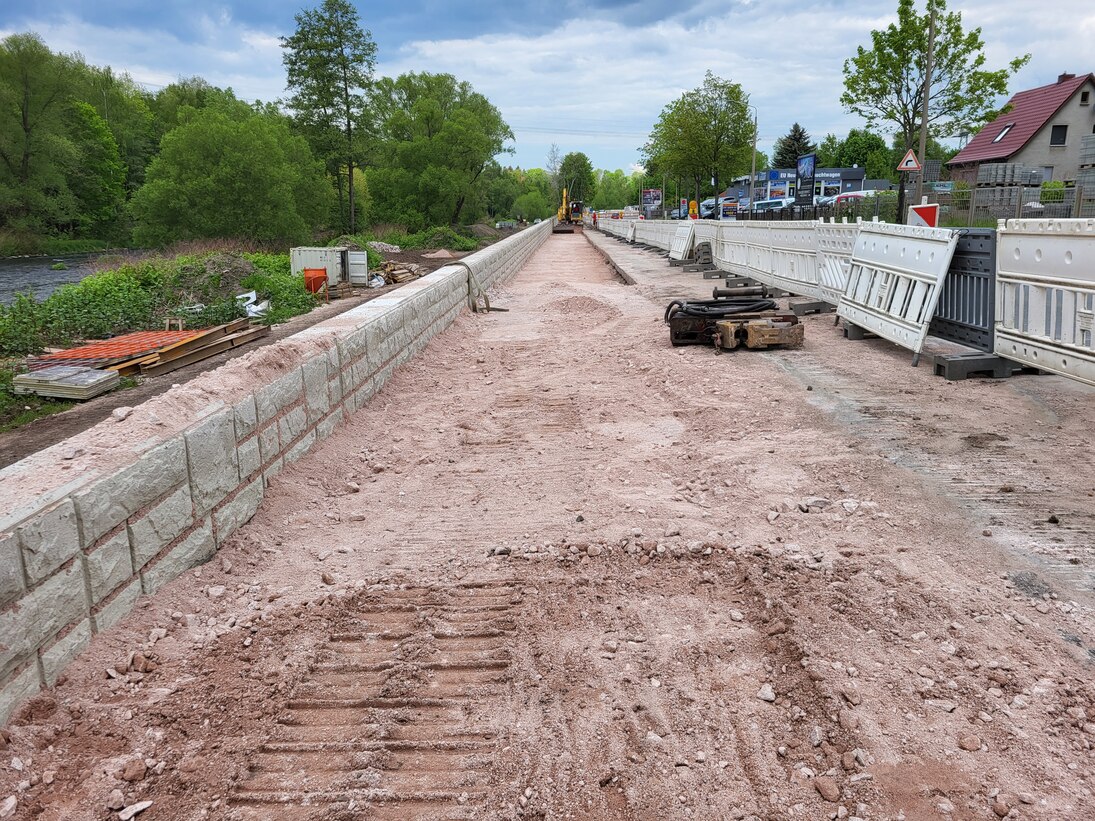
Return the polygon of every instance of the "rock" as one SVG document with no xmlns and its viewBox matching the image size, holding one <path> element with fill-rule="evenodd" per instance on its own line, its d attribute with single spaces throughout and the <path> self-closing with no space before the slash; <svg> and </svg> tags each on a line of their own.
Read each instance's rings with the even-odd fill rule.
<svg viewBox="0 0 1095 821">
<path fill-rule="evenodd" d="M 43 772 L 42 781 L 45 785 L 49 785 L 53 783 L 56 775 L 55 771 L 48 770 Z"/>
<path fill-rule="evenodd" d="M 1024 804 L 1031 805 L 1036 804 L 1036 798 L 1031 794 L 1027 792 L 1020 792 L 1017 796 L 1020 802 Z"/>
<path fill-rule="evenodd" d="M 780 513 L 776 511 L 769 511 L 767 514 L 767 520 L 769 523 L 773 523 L 780 517 Z"/>
<path fill-rule="evenodd" d="M 679 536 L 681 531 L 679 527 L 675 525 L 668 525 L 665 532 L 665 537 L 669 538 L 670 537 Z"/>
<path fill-rule="evenodd" d="M 862 699 L 861 696 L 855 688 L 849 687 L 845 687 L 841 689 L 841 695 L 849 704 L 857 706 L 861 703 Z"/>
<path fill-rule="evenodd" d="M 839 711 L 838 718 L 839 723 L 842 728 L 850 732 L 855 731 L 859 725 L 859 717 L 850 709 L 844 708 Z"/>
<path fill-rule="evenodd" d="M 0 818 L 7 818 L 13 816 L 18 806 L 18 802 L 15 795 L 8 795 L 0 804 Z"/>
<path fill-rule="evenodd" d="M 982 534 L 982 535 L 986 537 L 990 537 L 994 534 L 993 533 L 991 529 L 983 529 Z"/>
<path fill-rule="evenodd" d="M 129 782 L 136 782 L 142 780 L 145 776 L 147 771 L 147 767 L 142 759 L 131 759 L 124 767 L 120 775 L 123 780 Z"/>
<path fill-rule="evenodd" d="M 958 740 L 958 745 L 962 750 L 969 751 L 978 751 L 981 747 L 981 739 L 977 735 L 970 733 L 964 733 L 959 735 Z"/>
<path fill-rule="evenodd" d="M 353 481 L 350 481 L 345 484 L 345 489 L 347 493 L 357 493 L 360 491 L 360 487 L 358 483 Z"/>
<path fill-rule="evenodd" d="M 802 512 L 812 512 L 814 509 L 821 510 L 827 507 L 831 504 L 831 500 L 827 498 L 814 496 L 808 497 L 801 502 L 799 506 L 801 511 L 804 505 L 806 509 Z"/>
<path fill-rule="evenodd" d="M 586 550 L 587 555 L 594 558 L 599 557 L 602 553 L 603 550 L 601 546 L 597 545 L 590 545 Z"/>
<path fill-rule="evenodd" d="M 585 520 L 583 515 L 579 514 L 578 516 L 577 514 L 575 521 L 579 523 L 584 522 Z"/>
<path fill-rule="evenodd" d="M 128 806 L 119 813 L 119 821 L 128 821 L 152 806 L 154 802 L 147 800 Z"/>
<path fill-rule="evenodd" d="M 809 735 L 811 746 L 815 748 L 820 747 L 825 737 L 821 727 L 815 725 L 812 729 Z"/>
<path fill-rule="evenodd" d="M 769 682 L 762 685 L 757 694 L 757 698 L 770 703 L 775 702 L 776 698 L 776 695 L 772 686 Z"/>
<path fill-rule="evenodd" d="M 207 593 L 210 598 L 218 599 L 224 596 L 226 592 L 226 587 L 222 585 L 216 585 L 208 587 Z"/>
<path fill-rule="evenodd" d="M 606 639 L 602 644 L 602 649 L 607 652 L 612 653 L 617 652 L 618 648 L 618 642 L 613 639 Z"/>
<path fill-rule="evenodd" d="M 133 412 L 133 408 L 128 406 L 122 406 L 114 409 L 112 412 L 112 417 L 117 421 L 122 421 L 129 417 Z"/>
<path fill-rule="evenodd" d="M 824 776 L 819 776 L 814 779 L 814 786 L 818 793 L 827 801 L 836 803 L 840 798 L 841 792 L 839 786 L 832 778 Z"/>
<path fill-rule="evenodd" d="M 729 610 L 729 615 L 732 621 L 736 622 L 740 622 L 744 620 L 744 615 L 740 611 L 733 609 Z"/>
<path fill-rule="evenodd" d="M 112 810 L 121 810 L 125 805 L 124 795 L 120 789 L 113 789 L 107 800 L 106 807 Z"/>
<path fill-rule="evenodd" d="M 856 761 L 855 754 L 850 751 L 843 753 L 841 757 L 841 764 L 844 770 L 849 771 L 853 771 L 856 767 Z"/>
<path fill-rule="evenodd" d="M 1006 817 L 1011 810 L 1010 805 L 999 798 L 993 800 L 992 809 L 995 815 L 1001 818 Z"/>
<path fill-rule="evenodd" d="M 332 574 L 328 572 L 321 573 L 321 581 L 326 585 L 332 585 L 335 583 L 335 579 Z"/>
</svg>

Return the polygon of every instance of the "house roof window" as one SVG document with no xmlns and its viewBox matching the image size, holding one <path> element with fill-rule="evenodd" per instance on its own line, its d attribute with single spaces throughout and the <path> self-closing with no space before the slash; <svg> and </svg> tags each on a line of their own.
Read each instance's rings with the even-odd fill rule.
<svg viewBox="0 0 1095 821">
<path fill-rule="evenodd" d="M 992 141 L 993 143 L 997 143 L 1001 141 L 1008 133 L 1014 125 L 1014 123 L 1008 123 Z"/>
</svg>

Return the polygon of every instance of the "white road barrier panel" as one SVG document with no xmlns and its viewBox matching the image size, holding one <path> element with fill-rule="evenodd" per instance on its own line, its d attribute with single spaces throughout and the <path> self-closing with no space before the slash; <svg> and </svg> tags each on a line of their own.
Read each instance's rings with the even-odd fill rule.
<svg viewBox="0 0 1095 821">
<path fill-rule="evenodd" d="M 650 246 L 669 251 L 677 225 L 676 221 L 661 220 L 643 220 L 635 222 L 635 241 Z"/>
<path fill-rule="evenodd" d="M 1095 219 L 1061 219 L 1053 220 L 1001 220 L 998 231 L 995 339 L 995 353 L 1000 356 L 1095 386 Z"/>
<path fill-rule="evenodd" d="M 694 246 L 695 228 L 692 220 L 678 221 L 670 248 L 669 260 L 682 261 L 691 257 L 692 251 Z"/>
<path fill-rule="evenodd" d="M 767 237 L 769 248 L 769 276 L 773 285 L 794 294 L 821 299 L 821 292 L 818 283 L 816 233 L 817 222 L 812 221 L 766 221 Z"/>
<path fill-rule="evenodd" d="M 879 223 L 863 223 L 860 228 L 853 251 L 847 287 L 838 302 L 837 313 L 847 321 L 909 349 L 919 356 L 939 297 L 940 287 L 948 269 L 957 244 L 958 234 L 951 230 Z"/>
<path fill-rule="evenodd" d="M 856 223 L 841 222 L 819 223 L 816 227 L 818 286 L 822 299 L 834 305 L 838 303 L 847 286 L 852 254 L 859 231 L 861 218 L 856 218 Z"/>
<path fill-rule="evenodd" d="M 636 233 L 636 221 L 630 221 L 628 224 L 625 237 L 627 242 L 632 243 L 635 241 Z"/>
<path fill-rule="evenodd" d="M 713 255 L 716 266 L 721 270 L 735 276 L 746 277 L 750 276 L 748 265 L 748 250 L 745 231 L 745 223 L 733 222 L 720 224 L 717 234 L 717 238 L 713 248 Z"/>
</svg>

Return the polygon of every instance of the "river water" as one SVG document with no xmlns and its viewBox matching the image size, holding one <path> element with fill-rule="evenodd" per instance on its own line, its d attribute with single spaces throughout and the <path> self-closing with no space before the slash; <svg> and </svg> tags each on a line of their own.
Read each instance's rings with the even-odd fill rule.
<svg viewBox="0 0 1095 821">
<path fill-rule="evenodd" d="M 0 258 L 0 304 L 8 305 L 12 302 L 16 293 L 32 292 L 40 302 L 61 285 L 78 281 L 93 271 L 93 264 L 102 254 L 82 254 L 59 257 L 41 256 L 9 258 Z M 68 269 L 59 271 L 51 270 L 51 266 L 62 261 Z"/>
</svg>

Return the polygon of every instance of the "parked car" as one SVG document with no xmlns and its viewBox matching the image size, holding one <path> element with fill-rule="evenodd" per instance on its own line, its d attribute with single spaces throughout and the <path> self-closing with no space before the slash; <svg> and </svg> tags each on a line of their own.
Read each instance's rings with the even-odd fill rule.
<svg viewBox="0 0 1095 821">
<path fill-rule="evenodd" d="M 832 207 L 835 203 L 838 195 L 832 195 L 828 196 L 815 197 L 815 205 L 819 207 Z"/>
<path fill-rule="evenodd" d="M 756 202 L 750 210 L 754 215 L 769 214 L 773 212 L 777 212 L 794 206 L 794 197 L 786 197 L 759 201 Z"/>
<path fill-rule="evenodd" d="M 715 198 L 709 198 L 702 201 L 699 205 L 699 217 L 702 219 L 717 219 L 718 215 L 716 209 L 717 204 Z"/>
<path fill-rule="evenodd" d="M 672 220 L 677 220 L 685 218 L 687 215 L 687 211 L 682 216 L 682 212 L 680 208 L 676 208 L 669 212 L 668 218 Z"/>
</svg>

